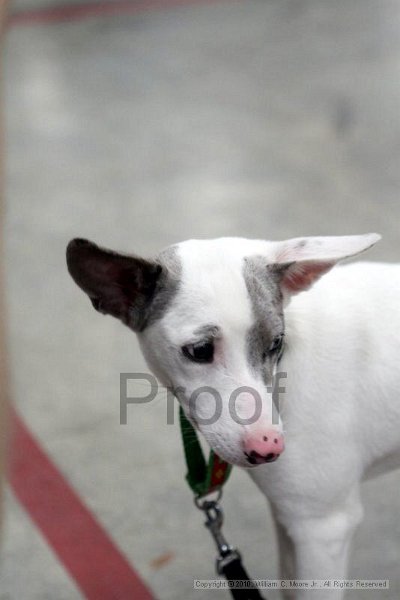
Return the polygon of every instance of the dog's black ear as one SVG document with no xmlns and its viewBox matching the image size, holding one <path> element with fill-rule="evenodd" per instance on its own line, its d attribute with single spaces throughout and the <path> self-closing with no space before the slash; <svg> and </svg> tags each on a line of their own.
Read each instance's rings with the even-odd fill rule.
<svg viewBox="0 0 400 600">
<path fill-rule="evenodd" d="M 142 329 L 148 307 L 154 295 L 157 283 L 162 271 L 161 265 L 137 257 L 120 254 L 110 250 L 102 248 L 87 240 L 78 238 L 73 240 L 68 244 L 66 253 L 68 270 L 75 282 L 89 297 L 95 309 L 102 313 L 112 315 L 136 331 Z"/>
</svg>

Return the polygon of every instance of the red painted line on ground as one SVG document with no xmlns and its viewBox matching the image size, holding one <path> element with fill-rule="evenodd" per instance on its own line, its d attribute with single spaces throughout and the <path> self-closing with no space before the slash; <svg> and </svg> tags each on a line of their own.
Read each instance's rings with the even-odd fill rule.
<svg viewBox="0 0 400 600">
<path fill-rule="evenodd" d="M 152 600 L 153 596 L 95 518 L 44 451 L 17 413 L 13 411 L 11 415 L 12 435 L 9 469 L 9 480 L 15 494 L 84 595 L 89 600 Z"/>
<path fill-rule="evenodd" d="M 215 3 L 221 0 L 139 0 L 135 1 L 129 0 L 120 0 L 108 1 L 101 0 L 96 2 L 89 2 L 78 4 L 50 7 L 48 8 L 20 11 L 10 15 L 7 20 L 8 26 L 40 24 L 45 24 L 78 20 L 91 17 L 122 13 L 138 13 L 158 9 L 166 9 L 189 5 Z"/>
</svg>

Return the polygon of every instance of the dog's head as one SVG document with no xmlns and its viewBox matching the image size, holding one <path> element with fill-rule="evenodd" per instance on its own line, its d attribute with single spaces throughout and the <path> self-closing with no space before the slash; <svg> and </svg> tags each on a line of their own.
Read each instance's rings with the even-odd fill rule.
<svg viewBox="0 0 400 600">
<path fill-rule="evenodd" d="M 74 239 L 67 247 L 68 270 L 75 281 L 87 294 L 97 311 L 115 316 L 137 333 L 142 350 L 150 368 L 164 385 L 173 389 L 188 417 L 202 433 L 214 451 L 230 463 L 245 466 L 274 461 L 284 449 L 282 426 L 272 399 L 273 378 L 285 344 L 284 308 L 292 295 L 306 290 L 340 260 L 364 251 L 380 239 L 376 233 L 358 236 L 297 238 L 281 242 L 273 242 L 235 238 L 224 238 L 212 240 L 191 240 L 167 248 L 153 261 L 106 250 L 86 240 Z"/>
</svg>

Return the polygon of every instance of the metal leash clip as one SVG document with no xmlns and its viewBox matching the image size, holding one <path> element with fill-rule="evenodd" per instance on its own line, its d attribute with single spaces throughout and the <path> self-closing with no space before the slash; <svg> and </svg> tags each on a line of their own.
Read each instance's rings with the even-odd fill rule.
<svg viewBox="0 0 400 600">
<path fill-rule="evenodd" d="M 198 498 L 195 499 L 196 506 L 205 512 L 206 518 L 205 525 L 209 530 L 217 547 L 219 554 L 216 560 L 216 570 L 219 575 L 223 575 L 223 569 L 234 560 L 241 559 L 240 553 L 227 542 L 222 532 L 223 518 L 223 512 L 218 502 L 219 497 L 215 500 L 205 500 L 200 502 Z"/>
</svg>

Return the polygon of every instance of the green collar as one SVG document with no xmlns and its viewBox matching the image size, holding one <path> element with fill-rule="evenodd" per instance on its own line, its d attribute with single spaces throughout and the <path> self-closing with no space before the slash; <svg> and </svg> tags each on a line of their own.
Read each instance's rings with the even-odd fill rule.
<svg viewBox="0 0 400 600">
<path fill-rule="evenodd" d="M 201 497 L 218 490 L 223 486 L 228 479 L 231 471 L 232 466 L 221 458 L 211 450 L 207 464 L 202 449 L 195 430 L 192 425 L 186 417 L 181 406 L 179 408 L 181 432 L 186 462 L 188 470 L 186 479 L 190 487 L 197 497 Z"/>
</svg>

